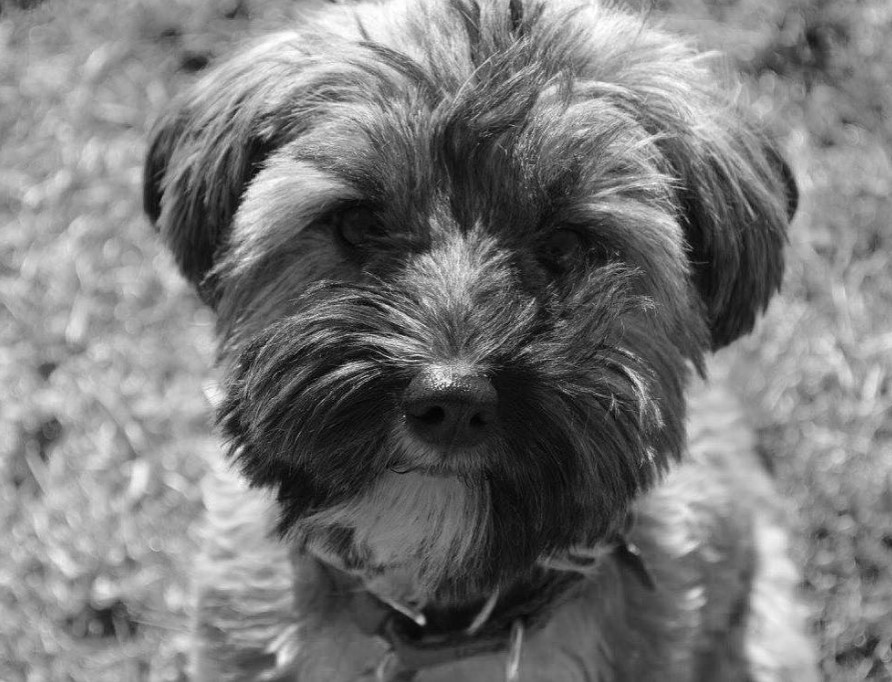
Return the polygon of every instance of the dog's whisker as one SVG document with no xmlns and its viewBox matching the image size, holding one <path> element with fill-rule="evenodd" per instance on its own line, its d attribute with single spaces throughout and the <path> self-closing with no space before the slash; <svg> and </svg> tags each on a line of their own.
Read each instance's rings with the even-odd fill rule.
<svg viewBox="0 0 892 682">
<path fill-rule="evenodd" d="M 466 630 L 467 634 L 472 635 L 476 634 L 488 620 L 494 610 L 501 591 L 497 588 L 489 596 L 481 609 Z"/>
<path fill-rule="evenodd" d="M 505 671 L 506 682 L 517 682 L 519 679 L 521 656 L 524 637 L 524 627 L 522 621 L 518 619 L 513 622 L 510 637 L 509 651 Z"/>
<path fill-rule="evenodd" d="M 427 624 L 427 619 L 424 613 L 419 610 L 410 607 L 390 597 L 376 593 L 375 596 L 381 601 L 399 613 L 405 616 L 414 622 L 420 627 L 425 627 Z"/>
</svg>

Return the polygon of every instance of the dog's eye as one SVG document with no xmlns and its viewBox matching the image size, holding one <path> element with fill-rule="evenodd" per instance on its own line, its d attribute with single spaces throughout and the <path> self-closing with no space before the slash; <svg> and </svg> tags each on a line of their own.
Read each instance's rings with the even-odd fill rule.
<svg viewBox="0 0 892 682">
<path fill-rule="evenodd" d="M 380 232 L 380 224 L 374 212 L 367 207 L 353 206 L 338 212 L 333 217 L 333 221 L 338 237 L 348 246 L 352 248 L 358 248 L 367 243 L 369 239 Z"/>
<path fill-rule="evenodd" d="M 542 244 L 540 251 L 540 257 L 550 267 L 562 270 L 570 268 L 579 257 L 583 250 L 584 245 L 582 236 L 575 230 L 567 228 L 561 228 L 551 233 Z"/>
</svg>

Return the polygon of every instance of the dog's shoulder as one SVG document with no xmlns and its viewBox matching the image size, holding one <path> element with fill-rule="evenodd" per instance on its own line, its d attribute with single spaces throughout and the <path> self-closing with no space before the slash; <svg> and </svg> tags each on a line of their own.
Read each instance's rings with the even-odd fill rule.
<svg viewBox="0 0 892 682">
<path fill-rule="evenodd" d="M 275 667 L 278 656 L 274 643 L 286 641 L 288 631 L 294 624 L 292 599 L 293 579 L 287 548 L 273 533 L 275 511 L 270 494 L 250 487 L 221 459 L 211 463 L 211 469 L 201 484 L 207 513 L 202 531 L 202 547 L 193 572 L 197 602 L 194 606 L 195 631 L 200 650 L 196 652 L 193 674 L 199 679 L 252 679 L 255 672 Z"/>
</svg>

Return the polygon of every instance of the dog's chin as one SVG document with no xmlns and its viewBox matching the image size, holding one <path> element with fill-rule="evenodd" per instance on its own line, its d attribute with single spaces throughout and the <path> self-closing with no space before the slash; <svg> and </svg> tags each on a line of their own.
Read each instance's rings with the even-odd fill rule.
<svg viewBox="0 0 892 682">
<path fill-rule="evenodd" d="M 392 599 L 405 603 L 423 604 L 461 594 L 467 596 L 493 587 L 481 584 L 476 577 L 483 574 L 487 538 L 489 502 L 485 485 L 475 485 L 466 477 L 450 475 L 448 467 L 419 467 L 411 470 L 389 471 L 381 475 L 364 494 L 314 514 L 300 521 L 295 529 L 309 550 L 324 561 L 361 578 L 373 589 Z"/>
</svg>

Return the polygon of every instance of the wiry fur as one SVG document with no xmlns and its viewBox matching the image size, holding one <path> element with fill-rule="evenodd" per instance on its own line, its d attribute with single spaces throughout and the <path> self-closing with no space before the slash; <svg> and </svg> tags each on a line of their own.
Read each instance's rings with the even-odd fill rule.
<svg viewBox="0 0 892 682">
<path fill-rule="evenodd" d="M 649 595 L 609 558 L 524 651 L 524 679 L 811 679 L 789 578 L 763 571 L 783 558 L 761 554 L 779 527 L 767 510 L 767 486 L 746 443 L 693 454 L 669 480 L 653 488 L 671 464 L 686 457 L 685 392 L 691 368 L 702 369 L 705 354 L 747 332 L 780 283 L 786 223 L 795 209 L 795 185 L 776 151 L 717 82 L 704 60 L 685 44 L 608 5 L 580 0 L 398 0 L 333 10 L 306 29 L 269 38 L 214 71 L 181 99 L 155 129 L 146 167 L 145 205 L 184 272 L 218 315 L 225 383 L 219 417 L 233 459 L 253 486 L 274 492 L 276 514 L 261 510 L 253 492 L 237 491 L 215 516 L 200 608 L 200 679 L 353 680 L 382 655 L 375 641 L 360 634 L 317 560 L 356 574 L 371 592 L 424 606 L 469 603 L 529 579 L 540 564 L 615 537 L 634 510 L 635 534 L 660 589 Z M 459 367 L 488 378 L 498 395 L 499 420 L 484 442 L 444 452 L 421 443 L 406 429 L 403 397 L 412 378 L 432 367 Z M 374 227 L 360 249 L 338 237 L 338 214 L 358 205 L 373 217 Z M 492 679 L 490 657 L 424 672 L 422 679 Z M 787 664 L 748 640 L 757 629 L 798 647 Z M 569 228 L 579 241 L 566 263 L 548 260 L 550 240 Z M 767 591 L 786 604 L 781 624 L 757 612 Z M 252 534 L 243 560 L 231 541 Z M 275 526 L 283 545 L 255 535 Z M 289 607 L 282 593 L 291 584 L 297 604 Z"/>
</svg>

